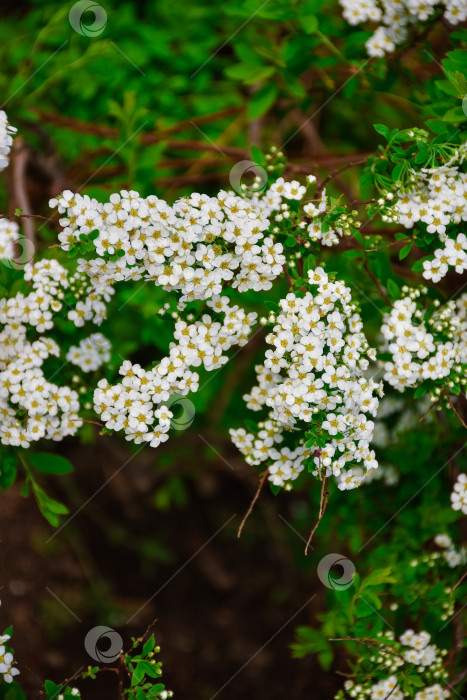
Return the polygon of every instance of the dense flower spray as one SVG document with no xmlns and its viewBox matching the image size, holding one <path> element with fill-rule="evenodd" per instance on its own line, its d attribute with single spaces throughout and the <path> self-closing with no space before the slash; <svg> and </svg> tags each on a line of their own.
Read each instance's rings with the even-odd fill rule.
<svg viewBox="0 0 467 700">
<path fill-rule="evenodd" d="M 408 39 L 411 27 L 418 22 L 424 22 L 435 15 L 438 8 L 442 9 L 446 21 L 455 26 L 467 18 L 467 6 L 463 0 L 405 0 L 340 0 L 344 17 L 352 26 L 368 22 L 379 25 L 366 43 L 366 46 L 369 56 L 381 57 L 396 50 L 396 46 Z"/>
<path fill-rule="evenodd" d="M 310 290 L 301 295 L 290 293 L 280 303 L 280 312 L 269 319 L 274 325 L 266 340 L 273 347 L 266 351 L 264 363 L 257 367 L 258 384 L 244 397 L 249 408 L 255 411 L 269 409 L 266 420 L 260 421 L 254 433 L 243 429 L 231 430 L 232 439 L 251 465 L 267 466 L 270 481 L 276 486 L 289 486 L 306 467 L 321 477 L 322 473 L 339 477 L 339 489 L 349 489 L 359 485 L 367 473 L 378 467 L 374 453 L 369 447 L 374 425 L 367 415 L 375 416 L 383 386 L 364 375 L 376 353 L 369 348 L 363 332 L 361 319 L 351 301 L 350 291 L 343 283 L 331 280 L 321 267 L 308 273 Z"/>
</svg>

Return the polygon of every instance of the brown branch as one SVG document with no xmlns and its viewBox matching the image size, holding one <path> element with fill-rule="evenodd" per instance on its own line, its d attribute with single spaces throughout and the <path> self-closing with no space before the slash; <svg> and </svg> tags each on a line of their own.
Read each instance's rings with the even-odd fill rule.
<svg viewBox="0 0 467 700">
<path fill-rule="evenodd" d="M 388 652 L 404 661 L 404 663 L 407 663 L 403 656 L 393 648 L 391 644 L 376 639 L 370 638 L 355 638 L 349 636 L 342 638 L 331 638 L 327 641 L 342 641 L 346 642 L 351 641 L 359 643 L 372 649 L 382 646 L 386 648 Z"/>
<path fill-rule="evenodd" d="M 93 424 L 98 426 L 102 428 L 103 428 L 106 426 L 103 424 L 93 420 L 89 420 L 79 417 L 76 419 L 69 419 L 69 422 L 76 422 L 80 421 L 84 423 Z"/>
<path fill-rule="evenodd" d="M 213 151 L 223 155 L 241 159 L 249 158 L 250 155 L 248 150 L 229 146 L 223 146 L 219 147 L 213 144 L 203 142 L 188 140 L 167 140 L 163 134 L 146 133 L 140 137 L 140 142 L 146 145 L 166 141 L 166 146 L 168 150 L 172 149 L 176 149 L 192 151 Z"/>
<path fill-rule="evenodd" d="M 443 391 L 452 409 L 459 420 L 464 427 L 467 428 L 467 425 L 460 414 L 455 407 L 449 395 L 448 391 L 445 388 Z"/>
<path fill-rule="evenodd" d="M 332 153 L 322 152 L 324 153 L 315 153 L 308 155 L 290 153 L 290 157 L 295 162 L 287 164 L 286 168 L 297 173 L 309 174 L 311 167 L 329 167 L 341 164 L 345 164 L 357 158 L 367 158 L 374 154 L 373 152 L 366 152 L 349 154 L 345 155 Z"/>
<path fill-rule="evenodd" d="M 387 305 L 391 307 L 391 302 L 386 294 L 382 288 L 379 281 L 370 269 L 367 261 L 363 262 L 363 267 L 376 286 L 380 295 Z"/>
<path fill-rule="evenodd" d="M 162 133 L 169 134 L 175 134 L 192 128 L 193 124 L 196 124 L 197 126 L 207 124 L 237 114 L 243 111 L 243 106 L 232 106 L 219 110 L 215 112 L 203 115 L 195 116 L 188 120 L 185 120 L 171 127 L 164 129 Z"/>
<path fill-rule="evenodd" d="M 322 478 L 322 483 L 320 495 L 320 503 L 319 510 L 318 519 L 310 534 L 306 544 L 305 551 L 305 555 L 307 555 L 308 549 L 314 534 L 318 527 L 322 519 L 328 503 L 329 493 L 326 489 L 327 481 L 327 477 Z M 321 456 L 322 451 L 320 447 L 312 456 L 318 456 L 319 461 L 318 472 L 321 479 L 321 467 L 322 469 Z"/>
<path fill-rule="evenodd" d="M 103 125 L 89 123 L 78 119 L 48 112 L 40 109 L 34 109 L 34 111 L 42 120 L 63 128 L 91 135 L 116 139 L 119 135 L 119 131 L 117 128 Z M 160 140 L 164 140 L 167 136 L 179 133 L 192 128 L 193 124 L 202 125 L 219 120 L 242 111 L 243 107 L 239 106 L 233 106 L 208 114 L 196 116 L 167 128 L 161 129 L 158 133 Z"/>
<path fill-rule="evenodd" d="M 462 670 L 452 678 L 449 683 L 449 686 L 453 686 L 458 684 L 461 681 L 467 676 L 467 668 L 465 668 Z"/>
<path fill-rule="evenodd" d="M 467 571 L 466 571 L 455 585 L 451 590 L 451 596 L 452 594 L 452 593 L 462 582 L 467 575 Z"/>
<path fill-rule="evenodd" d="M 295 123 L 300 129 L 306 140 L 313 154 L 324 153 L 323 145 L 312 119 L 311 119 L 298 108 L 297 108 L 290 111 L 290 116 Z"/>
<path fill-rule="evenodd" d="M 418 422 L 422 422 L 425 418 L 431 411 L 439 402 L 440 401 L 438 401 L 431 404 L 427 411 L 425 411 L 423 415 L 418 419 Z"/>
<path fill-rule="evenodd" d="M 381 246 L 377 248 L 370 248 L 366 249 L 367 254 L 368 253 L 375 252 L 386 249 L 392 247 L 393 247 L 401 243 L 406 243 L 406 242 L 411 239 L 401 239 L 392 242 L 383 246 Z M 371 235 L 374 235 L 374 231 L 371 231 Z"/>
<path fill-rule="evenodd" d="M 37 219 L 42 220 L 48 222 L 52 221 L 56 223 L 57 219 L 40 215 L 34 214 L 23 214 L 25 213 L 17 214 L 13 213 L 11 214 L 0 214 L 0 218 L 26 218 Z"/>
<path fill-rule="evenodd" d="M 305 551 L 305 555 L 307 555 L 309 546 L 310 546 L 313 536 L 319 525 L 324 515 L 327 506 L 329 495 L 329 491 L 324 491 L 324 487 L 326 483 L 326 478 L 324 478 L 322 484 L 320 499 L 320 509 L 318 519 L 310 534 L 306 544 Z"/>
<path fill-rule="evenodd" d="M 366 157 L 365 159 L 362 159 L 348 163 L 342 167 L 334 170 L 321 182 L 320 186 L 317 191 L 317 194 L 321 194 L 326 184 L 336 177 L 341 173 L 351 168 L 356 166 L 365 164 L 367 161 Z"/>
<path fill-rule="evenodd" d="M 287 265 L 285 263 L 283 266 L 283 271 L 290 287 L 292 288 L 293 286 L 293 282 L 291 277 L 287 269 Z"/>
<path fill-rule="evenodd" d="M 14 203 L 21 209 L 25 211 L 25 221 L 23 225 L 25 245 L 22 257 L 27 261 L 31 259 L 35 250 L 35 235 L 33 222 L 28 217 L 30 209 L 29 199 L 26 184 L 26 172 L 29 156 L 29 150 L 21 136 L 15 139 L 13 150 L 13 193 Z"/>
<path fill-rule="evenodd" d="M 246 513 L 240 524 L 237 534 L 237 537 L 240 538 L 243 528 L 248 518 L 251 513 L 263 487 L 269 472 L 267 468 L 265 472 L 261 478 L 254 496 Z"/>
</svg>

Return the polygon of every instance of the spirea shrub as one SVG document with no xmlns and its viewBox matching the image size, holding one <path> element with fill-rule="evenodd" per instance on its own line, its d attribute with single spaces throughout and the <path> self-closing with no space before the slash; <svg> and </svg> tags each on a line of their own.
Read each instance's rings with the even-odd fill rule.
<svg viewBox="0 0 467 700">
<path fill-rule="evenodd" d="M 138 134 L 142 110 L 126 92 L 123 106 L 110 101 L 111 128 L 63 114 L 52 115 L 58 126 L 76 127 L 79 174 L 94 138 L 118 137 L 122 158 L 114 172 L 105 163 L 102 184 L 79 185 L 70 166 L 66 190 L 52 189 L 46 217 L 16 208 L 19 172 L 8 185 L 16 194 L 0 217 L 0 486 L 3 490 L 21 481 L 22 495 L 32 493 L 42 513 L 52 527 L 66 524 L 68 507 L 46 494 L 55 477 L 71 473 L 74 466 L 57 452 L 69 437 L 86 443 L 110 433 L 133 456 L 143 450 L 154 460 L 171 454 L 169 432 L 187 428 L 202 413 L 215 437 L 229 446 L 228 435 L 251 469 L 245 472 L 255 488 L 247 517 L 264 487 L 287 503 L 294 524 L 280 516 L 293 534 L 306 541 L 307 561 L 292 556 L 305 577 L 322 586 L 313 622 L 298 628 L 291 653 L 299 658 L 312 653 L 325 671 L 334 668 L 346 676 L 336 700 L 441 700 L 455 697 L 467 677 L 462 666 L 466 551 L 460 520 L 467 513 L 467 477 L 465 468 L 467 297 L 467 59 L 459 47 L 467 40 L 465 0 L 302 0 L 259 7 L 248 0 L 231 9 L 250 33 L 234 50 L 242 61 L 217 71 L 241 82 L 232 107 L 234 147 L 225 146 L 231 128 L 202 142 L 227 159 L 250 155 L 227 170 L 206 173 L 221 184 L 199 190 L 198 169 L 204 158 L 163 196 L 153 174 L 164 149 L 190 149 L 193 142 L 176 138 L 189 126 L 158 120 L 156 129 Z M 46 681 L 45 698 L 81 697 L 75 684 L 110 669 L 119 678 L 121 697 L 165 700 L 173 695 L 162 683 L 154 636 L 133 639 L 128 651 L 118 646 L 114 667 L 90 666 L 61 684 Z M 9 646 L 11 627 L 0 637 L 0 699 L 24 700 L 16 678 L 21 667 Z M 16 131 L 0 111 L 0 171 L 18 154 L 12 143 Z M 47 122 L 47 112 L 14 108 L 33 145 Z M 219 373 L 212 400 L 204 388 Z M 420 54 L 437 54 L 433 63 L 420 63 Z M 181 425 L 178 406 L 191 406 Z M 30 160 L 32 178 L 42 159 Z M 57 163 L 47 161 L 46 182 Z M 249 137 L 264 146 L 245 146 Z"/>
</svg>

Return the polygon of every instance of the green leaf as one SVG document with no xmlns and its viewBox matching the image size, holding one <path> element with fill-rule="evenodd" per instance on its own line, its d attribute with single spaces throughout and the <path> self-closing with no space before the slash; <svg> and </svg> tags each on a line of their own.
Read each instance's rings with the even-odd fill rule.
<svg viewBox="0 0 467 700">
<path fill-rule="evenodd" d="M 467 117 L 462 108 L 463 107 L 453 107 L 445 113 L 443 117 L 443 121 L 457 123 L 463 122 L 467 120 Z"/>
<path fill-rule="evenodd" d="M 243 81 L 248 84 L 261 81 L 262 80 L 269 77 L 275 73 L 275 67 L 255 64 L 240 63 L 229 67 L 225 71 L 227 77 Z"/>
<path fill-rule="evenodd" d="M 145 643 L 143 647 L 142 654 L 143 656 L 147 656 L 153 650 L 155 646 L 155 642 L 154 635 L 151 635 L 151 636 Z"/>
<path fill-rule="evenodd" d="M 387 287 L 390 298 L 394 299 L 399 299 L 400 297 L 400 292 L 399 287 L 396 282 L 392 279 L 388 279 L 387 282 Z"/>
<path fill-rule="evenodd" d="M 310 15 L 304 16 L 299 17 L 299 22 L 302 27 L 307 34 L 313 34 L 318 28 L 318 18 L 314 15 Z"/>
<path fill-rule="evenodd" d="M 133 672 L 131 680 L 131 685 L 134 686 L 139 684 L 143 679 L 145 675 L 145 673 L 144 662 L 138 662 L 135 669 Z"/>
<path fill-rule="evenodd" d="M 258 165 L 260 165 L 266 162 L 266 159 L 264 154 L 259 147 L 253 144 L 250 148 L 250 152 L 252 160 Z"/>
<path fill-rule="evenodd" d="M 59 455 L 48 453 L 33 453 L 28 456 L 28 462 L 37 469 L 45 473 L 59 475 L 69 473 L 73 471 L 73 465 L 66 459 Z"/>
<path fill-rule="evenodd" d="M 374 129 L 380 134 L 386 138 L 386 140 L 389 140 L 389 136 L 390 132 L 389 128 L 386 125 L 382 124 L 374 124 Z"/>
<path fill-rule="evenodd" d="M 273 104 L 278 94 L 278 88 L 276 83 L 272 82 L 267 82 L 260 87 L 254 94 L 249 103 L 247 113 L 249 119 L 255 119 L 263 115 Z"/>
<path fill-rule="evenodd" d="M 158 664 L 154 661 L 155 662 L 146 661 L 142 661 L 141 664 L 143 667 L 145 674 L 152 678 L 157 678 L 161 676 L 160 664 Z"/>
<path fill-rule="evenodd" d="M 385 568 L 377 569 L 372 572 L 362 581 L 361 588 L 362 592 L 367 587 L 377 586 L 386 583 L 395 582 L 396 580 L 393 575 L 392 569 L 390 566 Z"/>
<path fill-rule="evenodd" d="M 1 452 L 0 459 L 0 489 L 5 490 L 8 488 L 14 483 L 16 476 L 18 463 L 15 455 L 9 452 Z"/>
<path fill-rule="evenodd" d="M 433 255 L 428 255 L 416 261 L 412 267 L 413 272 L 414 271 L 419 272 L 423 270 L 423 263 L 428 260 L 432 260 L 433 259 Z"/>
<path fill-rule="evenodd" d="M 357 618 L 363 618 L 368 617 L 374 614 L 374 606 L 368 603 L 365 597 L 358 596 L 353 606 L 354 612 Z"/>
<path fill-rule="evenodd" d="M 409 243 L 400 250 L 399 255 L 399 259 L 402 260 L 408 256 L 412 248 L 413 243 Z"/>
<path fill-rule="evenodd" d="M 316 630 L 309 627 L 299 627 L 296 631 L 296 641 L 290 645 L 293 658 L 302 658 L 309 654 L 318 654 L 319 661 L 324 670 L 328 670 L 331 666 L 334 654 L 331 646 L 328 640 L 321 630 Z"/>
<path fill-rule="evenodd" d="M 44 490 L 39 487 L 36 483 L 32 482 L 32 486 L 36 501 L 41 512 L 45 519 L 54 527 L 58 526 L 59 522 L 58 515 L 64 515 L 69 513 L 69 510 L 62 504 L 56 501 L 46 494 Z"/>
<path fill-rule="evenodd" d="M 403 170 L 405 165 L 405 161 L 402 161 L 395 165 L 395 166 L 392 171 L 391 175 L 393 180 L 397 182 L 398 181 L 399 181 Z"/>
<path fill-rule="evenodd" d="M 407 682 L 416 687 L 425 687 L 425 683 L 420 676 L 414 675 L 408 675 L 406 678 Z"/>
<path fill-rule="evenodd" d="M 54 699 L 55 700 L 58 696 L 61 691 L 62 691 L 63 687 L 62 685 L 58 685 L 49 679 L 44 682 L 44 687 L 46 695 L 46 698 Z"/>
<path fill-rule="evenodd" d="M 416 399 L 420 398 L 425 395 L 428 391 L 429 389 L 429 385 L 427 384 L 423 384 L 418 387 L 414 393 L 414 398 Z"/>
<path fill-rule="evenodd" d="M 307 92 L 305 87 L 299 78 L 290 71 L 285 72 L 281 73 L 287 89 L 287 90 L 296 97 L 303 98 L 307 96 Z"/>
</svg>

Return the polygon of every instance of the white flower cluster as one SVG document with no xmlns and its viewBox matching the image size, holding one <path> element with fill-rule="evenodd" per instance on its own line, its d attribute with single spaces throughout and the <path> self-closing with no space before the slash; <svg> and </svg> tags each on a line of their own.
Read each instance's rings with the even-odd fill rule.
<svg viewBox="0 0 467 700">
<path fill-rule="evenodd" d="M 10 635 L 6 634 L 0 636 L 0 678 L 7 683 L 11 683 L 14 677 L 20 673 L 18 669 L 13 666 L 14 662 L 13 654 L 5 648 L 5 643 L 10 639 Z"/>
<path fill-rule="evenodd" d="M 169 354 L 150 370 L 145 370 L 139 365 L 124 361 L 119 371 L 123 378 L 121 383 L 111 385 L 105 380 L 100 380 L 94 395 L 95 409 L 110 430 L 124 430 L 127 439 L 136 443 L 149 442 L 152 448 L 169 439 L 167 434 L 173 421 L 173 414 L 169 407 L 176 399 L 198 389 L 199 375 L 189 369 L 202 366 L 208 371 L 220 368 L 229 359 L 225 353 L 234 345 L 242 346 L 246 343 L 257 317 L 256 313 L 247 313 L 237 305 L 231 305 L 226 296 L 215 296 L 206 303 L 216 314 L 216 318 L 204 313 L 201 319 L 190 323 L 180 319 L 175 325 L 174 337 L 177 342 L 171 342 Z"/>
<path fill-rule="evenodd" d="M 10 220 L 0 217 L 0 259 L 12 259 L 14 256 L 14 252 L 15 242 L 17 241 L 19 233 L 19 228 L 17 223 L 8 221 Z"/>
<path fill-rule="evenodd" d="M 9 124 L 6 112 L 0 109 L 0 171 L 6 168 L 9 163 L 9 155 L 13 141 L 13 136 L 17 131 L 17 129 Z"/>
<path fill-rule="evenodd" d="M 375 683 L 370 680 L 366 680 L 360 684 L 350 680 L 345 682 L 344 687 L 347 695 L 358 700 L 385 700 L 389 698 L 396 700 L 403 700 L 412 696 L 404 691 L 399 685 L 396 673 L 407 664 L 413 664 L 419 678 L 425 686 L 416 692 L 414 700 L 444 700 L 452 695 L 442 684 L 447 677 L 447 672 L 443 667 L 443 659 L 447 652 L 430 643 L 431 636 L 428 632 L 422 631 L 418 634 L 409 628 L 400 636 L 399 641 L 393 644 L 381 643 L 375 655 L 369 660 L 391 674 Z M 387 638 L 394 639 L 394 633 L 390 631 L 383 634 Z M 341 690 L 335 697 L 340 700 L 345 696 Z"/>
<path fill-rule="evenodd" d="M 8 634 L 0 635 L 0 681 L 2 680 L 7 683 L 11 683 L 14 677 L 20 673 L 18 669 L 13 665 L 14 661 L 13 654 L 5 646 L 12 636 Z"/>
<path fill-rule="evenodd" d="M 467 20 L 467 8 L 465 0 L 406 0 L 340 0 L 344 17 L 352 26 L 369 21 L 375 23 L 381 23 L 366 44 L 367 51 L 369 56 L 381 57 L 394 51 L 397 45 L 402 43 L 408 38 L 410 26 L 418 21 L 423 22 L 430 18 L 439 6 L 444 9 L 444 18 L 453 25 Z"/>
<path fill-rule="evenodd" d="M 80 341 L 79 346 L 71 346 L 65 358 L 76 366 L 80 367 L 82 371 L 87 372 L 95 371 L 101 366 L 110 360 L 110 343 L 107 338 L 100 333 L 95 333 L 90 336 Z"/>
<path fill-rule="evenodd" d="M 463 546 L 457 551 L 452 540 L 447 534 L 440 534 L 434 537 L 435 542 L 442 550 L 441 555 L 452 569 L 464 563 L 467 561 L 467 549 Z M 432 558 L 430 560 L 437 559 L 440 553 L 438 551 L 425 556 Z M 466 505 L 467 503 L 467 492 L 466 494 Z"/>
<path fill-rule="evenodd" d="M 307 231 L 312 241 L 317 242 L 329 247 L 338 244 L 341 238 L 344 234 L 343 228 L 339 227 L 334 228 L 325 227 L 324 223 L 320 217 L 321 214 L 327 211 L 329 204 L 325 188 L 322 193 L 321 200 L 317 206 L 313 203 L 309 203 L 304 206 L 303 210 L 307 216 L 311 217 L 313 220 L 307 227 Z"/>
<path fill-rule="evenodd" d="M 31 283 L 34 289 L 45 295 L 44 308 L 49 305 L 52 311 L 59 312 L 65 303 L 68 307 L 67 318 L 78 328 L 83 326 L 88 321 L 100 326 L 107 316 L 107 310 L 106 303 L 110 301 L 114 291 L 111 285 L 103 284 L 99 285 L 99 289 L 94 288 L 85 275 L 79 272 L 69 276 L 66 269 L 54 259 L 45 259 L 29 263 L 24 266 L 24 280 Z M 45 317 L 47 321 L 42 328 L 36 327 L 40 332 L 53 326 L 48 311 Z M 18 303 L 35 301 L 34 295 L 26 297 L 17 294 Z M 36 326 L 33 313 L 26 322 Z M 25 309 L 21 308 L 18 313 L 24 318 Z M 16 306 L 14 301 L 10 300 L 11 305 Z M 65 296 L 69 289 L 69 299 Z"/>
<path fill-rule="evenodd" d="M 435 249 L 433 260 L 425 260 L 423 263 L 423 277 L 428 280 L 432 280 L 435 283 L 439 282 L 447 273 L 450 267 L 454 267 L 455 271 L 461 275 L 467 268 L 467 236 L 463 233 L 459 233 L 455 239 L 447 238 L 444 248 Z"/>
<path fill-rule="evenodd" d="M 268 217 L 280 225 L 285 224 L 286 232 L 288 223 L 292 228 L 288 231 L 293 234 L 293 227 L 297 224 L 298 231 L 302 236 L 308 234 L 309 240 L 330 247 L 337 244 L 344 235 L 351 235 L 350 226 L 353 222 L 353 215 L 345 214 L 337 219 L 331 227 L 322 217 L 329 211 L 330 203 L 324 187 L 319 200 L 310 201 L 300 208 L 290 209 L 294 201 L 300 201 L 304 198 L 309 186 L 316 182 L 316 177 L 312 175 L 307 175 L 307 186 L 301 184 L 297 181 L 287 182 L 280 176 L 267 191 L 251 198 L 250 201 L 263 215 Z M 279 232 L 280 228 L 276 226 L 272 229 L 274 234 Z"/>
<path fill-rule="evenodd" d="M 80 407 L 78 392 L 67 386 L 60 386 L 47 379 L 43 367 L 49 358 L 59 358 L 60 349 L 56 341 L 41 334 L 54 326 L 54 316 L 64 308 L 65 296 L 69 290 L 76 289 L 74 276 L 68 276 L 67 271 L 55 260 L 41 260 L 34 263 L 27 263 L 24 268 L 24 280 L 31 282 L 32 290 L 26 295 L 20 292 L 13 297 L 0 299 L 0 356 L 0 442 L 5 445 L 29 447 L 31 442 L 44 438 L 58 440 L 68 435 L 74 435 L 82 423 L 77 412 Z M 93 306 L 93 321 L 100 322 L 102 315 Z M 76 308 L 68 310 L 68 318 L 73 321 Z M 40 334 L 33 340 L 30 331 Z M 78 301 L 76 307 L 82 302 Z"/>
<path fill-rule="evenodd" d="M 275 316 L 271 314 L 269 321 L 275 324 L 266 339 L 273 349 L 266 350 L 264 364 L 256 367 L 258 383 L 245 398 L 250 409 L 260 411 L 264 406 L 270 409 L 267 420 L 259 423 L 257 434 L 240 429 L 230 431 L 232 439 L 250 464 L 267 466 L 270 481 L 275 485 L 290 488 L 290 482 L 297 478 L 309 458 L 314 458 L 313 473 L 322 476 L 321 467 L 326 475 L 340 476 L 339 489 L 349 489 L 358 486 L 366 474 L 377 467 L 374 452 L 368 448 L 374 426 L 366 414 L 375 415 L 379 404 L 375 392 L 382 393 L 381 385 L 363 376 L 375 354 L 369 347 L 362 330 L 362 321 L 351 301 L 350 290 L 340 281 L 331 281 L 323 269 L 319 267 L 307 274 L 312 290 L 301 296 L 291 293 L 280 301 L 281 312 Z M 306 430 L 311 431 L 312 438 L 305 437 Z M 314 444 L 315 438 L 323 447 Z"/>
<path fill-rule="evenodd" d="M 428 666 L 433 674 L 438 671 L 441 676 L 447 672 L 442 669 L 442 659 L 445 654 L 434 644 L 429 644 L 431 637 L 429 633 L 424 631 L 417 634 L 412 630 L 408 628 L 400 637 L 400 641 L 403 647 L 409 647 L 403 651 L 403 656 L 406 662 L 416 665 L 419 672 L 423 672 Z"/>
<path fill-rule="evenodd" d="M 396 700 L 402 700 L 411 696 L 404 693 L 400 687 L 396 676 L 390 676 L 389 678 L 382 680 L 375 684 L 368 690 L 371 700 L 385 700 L 390 697 Z M 415 694 L 415 700 L 444 700 L 450 696 L 450 692 L 446 690 L 438 683 L 431 686 L 427 686 Z"/>
<path fill-rule="evenodd" d="M 384 364 L 384 379 L 399 391 L 416 386 L 425 380 L 445 380 L 449 389 L 458 383 L 464 386 L 465 380 L 462 365 L 467 362 L 467 294 L 463 294 L 455 301 L 450 301 L 442 306 L 436 299 L 433 308 L 426 312 L 417 301 L 425 289 L 409 289 L 403 286 L 403 292 L 407 295 L 394 302 L 390 312 L 384 314 L 381 332 L 386 341 L 382 350 L 391 352 L 392 360 Z M 434 397 L 441 393 L 441 387 L 436 387 L 433 392 Z"/>
<path fill-rule="evenodd" d="M 98 231 L 92 238 L 95 257 L 90 260 L 81 259 L 79 270 L 86 272 L 96 288 L 119 281 L 144 279 L 155 283 L 167 291 L 181 292 L 181 303 L 210 298 L 220 294 L 227 283 L 241 292 L 249 290 L 260 291 L 270 289 L 275 278 L 281 273 L 285 258 L 282 253 L 282 245 L 265 235 L 270 222 L 249 200 L 223 191 L 214 197 L 195 193 L 170 205 L 155 196 L 143 198 L 135 191 L 122 191 L 118 194 L 111 194 L 109 202 L 102 204 L 86 196 L 66 191 L 58 198 L 50 201 L 50 205 L 66 216 L 59 220 L 64 230 L 59 235 L 63 249 L 67 250 L 83 236 Z"/>
<path fill-rule="evenodd" d="M 465 156 L 465 149 L 460 148 L 452 160 L 443 166 L 416 171 L 412 171 L 413 184 L 410 190 L 398 192 L 395 201 L 394 213 L 396 214 L 395 219 L 407 229 L 411 229 L 417 224 L 423 224 L 427 233 L 436 234 L 444 246 L 435 251 L 433 260 L 426 260 L 423 264 L 423 277 L 436 283 L 444 277 L 450 268 L 461 274 L 467 270 L 467 236 L 457 229 L 447 231 L 449 224 L 459 225 L 467 220 L 467 174 L 462 172 L 455 161 L 461 161 Z"/>
<path fill-rule="evenodd" d="M 451 506 L 455 511 L 462 510 L 463 514 L 467 514 L 467 475 L 464 473 L 460 473 L 458 477 L 451 494 Z"/>
</svg>

